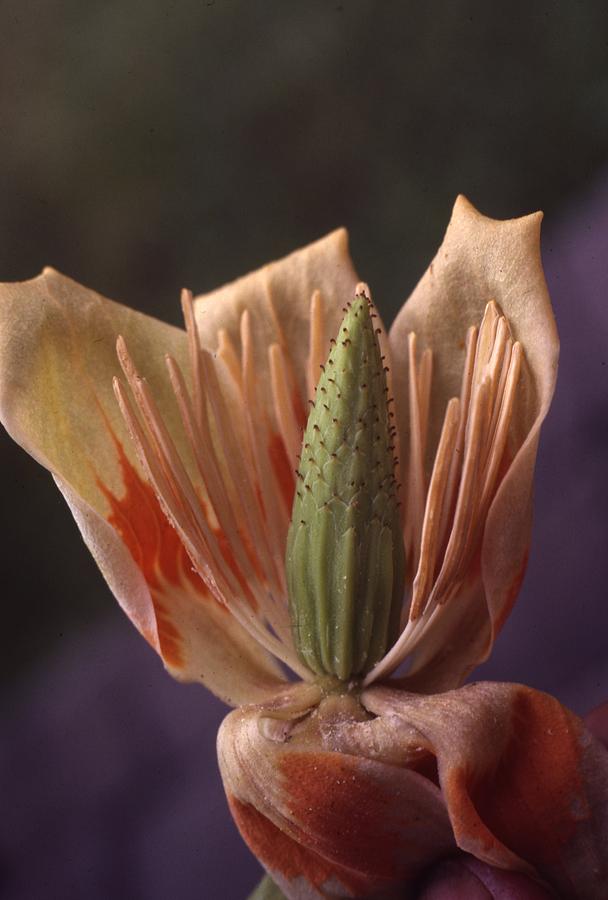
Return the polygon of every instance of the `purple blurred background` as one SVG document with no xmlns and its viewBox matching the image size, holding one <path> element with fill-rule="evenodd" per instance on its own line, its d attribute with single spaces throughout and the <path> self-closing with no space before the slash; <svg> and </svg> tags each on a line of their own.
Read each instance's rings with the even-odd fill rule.
<svg viewBox="0 0 608 900">
<path fill-rule="evenodd" d="M 184 283 L 202 292 L 345 223 L 349 227 L 355 262 L 389 321 L 438 247 L 456 192 L 463 191 L 486 213 L 499 218 L 545 208 L 544 258 L 563 343 L 557 396 L 540 444 L 534 541 L 524 590 L 490 660 L 475 677 L 521 681 L 553 693 L 580 713 L 608 697 L 608 480 L 604 473 L 608 452 L 608 175 L 608 67 L 605 50 L 608 14 L 604 4 L 512 3 L 505 10 L 468 0 L 422 5 L 267 2 L 261 7 L 239 0 L 184 4 L 53 0 L 3 5 L 0 63 L 0 279 L 30 278 L 47 262 L 109 295 L 178 323 L 177 291 Z M 124 897 L 145 900 L 241 899 L 253 887 L 260 870 L 236 834 L 226 809 L 215 759 L 215 733 L 226 710 L 200 687 L 176 685 L 116 608 L 49 476 L 0 434 L 3 501 L 0 510 L 3 625 L 0 756 L 0 897 L 14 900 Z"/>
</svg>

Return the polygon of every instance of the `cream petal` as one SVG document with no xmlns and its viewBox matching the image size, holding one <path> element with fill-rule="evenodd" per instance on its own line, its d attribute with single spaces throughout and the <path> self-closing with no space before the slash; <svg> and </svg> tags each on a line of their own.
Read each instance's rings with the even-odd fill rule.
<svg viewBox="0 0 608 900">
<path fill-rule="evenodd" d="M 475 571 L 471 571 L 467 588 L 450 602 L 461 604 L 462 610 L 440 622 L 444 646 L 437 639 L 437 654 L 431 655 L 422 648 L 424 667 L 414 659 L 414 669 L 421 669 L 417 685 L 423 687 L 425 673 L 443 687 L 459 685 L 475 665 L 485 658 L 516 597 L 525 569 L 530 536 L 532 480 L 540 426 L 547 412 L 555 385 L 559 344 L 541 263 L 539 240 L 541 213 L 506 221 L 496 221 L 479 214 L 463 196 L 458 198 L 442 245 L 423 278 L 396 318 L 390 333 L 394 385 L 400 435 L 402 471 L 407 470 L 408 420 L 407 405 L 408 334 L 415 331 L 419 345 L 433 350 L 433 374 L 426 467 L 429 474 L 448 400 L 460 393 L 467 329 L 481 321 L 487 302 L 494 299 L 508 320 L 514 336 L 523 346 L 524 362 L 509 434 L 505 459 L 510 461 L 488 511 L 481 543 L 481 566 L 477 574 L 482 590 L 475 589 Z M 476 623 L 477 633 L 470 642 L 469 652 L 464 652 L 458 635 L 463 623 Z"/>
<path fill-rule="evenodd" d="M 259 700 L 282 684 L 282 676 L 270 656 L 259 648 L 212 596 L 199 577 L 194 575 L 182 545 L 167 522 L 135 458 L 112 392 L 112 377 L 120 373 L 115 352 L 116 334 L 122 334 L 150 383 L 180 452 L 195 476 L 165 370 L 164 353 L 186 362 L 185 333 L 106 299 L 49 269 L 31 282 L 0 285 L 0 417 L 11 436 L 54 475 L 73 512 L 86 541 L 123 608 L 178 678 L 201 680 L 214 692 L 232 703 Z"/>
<path fill-rule="evenodd" d="M 306 371 L 309 349 L 310 307 L 314 292 L 319 291 L 324 312 L 325 348 L 320 354 L 322 362 L 326 358 L 329 339 L 337 333 L 342 316 L 342 307 L 352 299 L 358 280 L 348 252 L 348 236 L 345 229 L 338 229 L 325 237 L 275 262 L 269 264 L 225 286 L 195 299 L 195 308 L 202 345 L 213 352 L 218 348 L 218 336 L 223 330 L 240 356 L 241 349 L 241 318 L 245 310 L 250 314 L 256 359 L 256 375 L 260 383 L 261 397 L 270 405 L 272 393 L 267 355 L 268 349 L 275 343 L 281 347 L 289 360 L 301 400 L 307 398 Z"/>
<path fill-rule="evenodd" d="M 403 886 L 414 880 L 426 866 L 455 850 L 443 800 L 436 785 L 420 771 L 380 758 L 377 746 L 356 746 L 351 753 L 339 751 L 341 729 L 357 728 L 356 720 L 367 715 L 354 701 L 327 697 L 315 711 L 302 717 L 301 704 L 287 728 L 283 719 L 277 726 L 272 710 L 258 706 L 233 712 L 223 723 L 217 740 L 220 767 L 231 810 L 245 840 L 288 898 L 355 897 L 404 897 Z M 416 763 L 422 767 L 419 751 L 412 752 Z"/>
<path fill-rule="evenodd" d="M 353 298 L 357 280 L 349 255 L 347 232 L 341 228 L 308 246 L 195 300 L 195 316 L 201 346 L 216 354 L 218 379 L 230 404 L 234 429 L 238 432 L 245 462 L 249 461 L 259 485 L 259 497 L 264 506 L 270 550 L 282 571 L 287 533 L 295 488 L 295 476 L 307 412 L 307 402 L 319 373 L 319 366 L 327 357 L 330 339 L 337 333 L 345 304 Z"/>
<path fill-rule="evenodd" d="M 362 727 L 370 732 L 364 737 L 352 726 L 349 741 L 344 733 L 342 743 L 345 752 L 356 750 L 364 739 L 373 745 L 403 748 L 416 733 L 418 742 L 436 757 L 440 784 L 459 848 L 480 860 L 503 869 L 526 873 L 550 885 L 561 896 L 597 899 L 608 881 L 608 752 L 586 731 L 583 722 L 548 695 L 520 685 L 477 683 L 443 694 L 427 697 L 375 686 L 362 694 L 363 706 L 378 717 Z"/>
</svg>

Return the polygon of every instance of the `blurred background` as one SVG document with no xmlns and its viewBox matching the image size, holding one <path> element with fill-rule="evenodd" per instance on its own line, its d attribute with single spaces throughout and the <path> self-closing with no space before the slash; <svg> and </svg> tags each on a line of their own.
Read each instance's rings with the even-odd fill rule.
<svg viewBox="0 0 608 900">
<path fill-rule="evenodd" d="M 354 261 L 388 322 L 420 277 L 441 241 L 456 193 L 463 192 L 485 213 L 500 219 L 544 208 L 547 273 L 562 333 L 563 363 L 556 405 L 545 434 L 539 471 L 536 535 L 528 576 L 520 602 L 482 676 L 524 681 L 557 694 L 581 713 L 607 695 L 606 539 L 608 532 L 607 443 L 608 278 L 608 7 L 603 3 L 448 0 L 433 3 L 210 0 L 86 0 L 11 1 L 0 4 L 0 281 L 27 279 L 48 263 L 101 293 L 179 324 L 178 290 L 185 285 L 197 292 L 208 290 L 343 225 L 349 228 Z M 50 478 L 1 433 L 0 562 L 2 608 L 0 788 L 11 798 L 0 832 L 0 895 L 8 897 L 241 898 L 255 881 L 258 869 L 235 835 L 226 812 L 214 760 L 214 735 L 224 710 L 199 688 L 174 685 L 117 609 Z"/>
</svg>

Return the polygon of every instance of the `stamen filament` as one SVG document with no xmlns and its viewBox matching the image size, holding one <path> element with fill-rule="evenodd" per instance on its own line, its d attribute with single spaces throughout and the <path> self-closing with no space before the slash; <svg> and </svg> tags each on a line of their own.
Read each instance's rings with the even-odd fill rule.
<svg viewBox="0 0 608 900">
<path fill-rule="evenodd" d="M 266 451 L 269 441 L 266 416 L 257 394 L 253 344 L 249 314 L 246 309 L 241 316 L 242 369 L 243 389 L 243 409 L 247 426 L 248 438 L 254 460 L 259 488 L 257 496 L 264 497 L 267 505 L 265 520 L 265 524 L 272 537 L 271 545 L 274 549 L 273 558 L 276 581 L 280 588 L 281 595 L 285 596 L 286 590 L 282 550 L 284 546 L 289 522 L 287 509 L 280 499 L 281 495 L 280 488 Z M 253 410 L 259 410 L 261 414 L 254 423 Z"/>
<path fill-rule="evenodd" d="M 279 344 L 275 343 L 270 346 L 268 351 L 271 380 L 271 384 L 276 416 L 284 443 L 287 450 L 292 469 L 296 464 L 301 448 L 302 437 L 300 428 L 295 416 L 293 404 L 289 395 L 288 375 L 283 352 Z"/>
<path fill-rule="evenodd" d="M 420 375 L 416 359 L 417 340 L 413 331 L 408 338 L 410 425 L 410 465 L 407 496 L 409 528 L 405 534 L 408 564 L 414 572 L 418 565 L 420 543 L 424 513 L 425 491 L 424 458 L 424 447 L 426 443 L 426 435 L 423 429 L 426 418 L 421 391 Z M 429 371 L 428 362 L 425 367 L 425 373 Z"/>
<path fill-rule="evenodd" d="M 321 367 L 327 355 L 327 336 L 325 332 L 325 321 L 323 300 L 320 291 L 315 290 L 312 295 L 310 303 L 310 334 L 309 353 L 307 371 L 308 400 L 313 400 L 316 386 L 319 378 Z"/>
<path fill-rule="evenodd" d="M 148 431 L 148 438 L 141 427 L 123 391 L 119 381 L 115 379 L 115 392 L 139 459 L 151 482 L 167 516 L 177 529 L 195 567 L 218 601 L 229 608 L 234 617 L 257 642 L 303 678 L 310 678 L 310 674 L 299 661 L 292 648 L 268 631 L 257 616 L 249 603 L 241 599 L 243 589 L 235 575 L 228 566 L 203 512 L 201 503 L 185 470 L 173 443 L 157 410 L 146 383 L 137 373 L 123 340 L 118 338 L 117 350 L 120 362 Z"/>
<path fill-rule="evenodd" d="M 235 348 L 225 328 L 218 331 L 218 342 L 217 357 L 223 362 L 233 379 L 238 389 L 242 394 L 242 381 L 240 363 Z"/>
<path fill-rule="evenodd" d="M 427 379 L 430 386 L 430 363 L 416 362 L 416 335 L 409 334 L 410 454 L 408 480 L 409 485 L 406 530 L 409 548 L 418 549 L 408 621 L 397 642 L 367 676 L 364 683 L 369 684 L 396 669 L 414 649 L 430 628 L 440 627 L 441 611 L 447 602 L 455 602 L 466 580 L 469 564 L 478 546 L 489 507 L 496 490 L 501 462 L 504 458 L 522 362 L 521 345 L 513 341 L 507 320 L 500 313 L 496 304 L 492 301 L 487 304 L 480 329 L 468 329 L 460 398 L 448 402 L 428 490 L 424 480 L 424 445 L 428 425 L 423 409 L 428 408 Z M 419 526 L 421 506 L 424 518 Z M 420 539 L 415 539 L 420 527 Z"/>
<path fill-rule="evenodd" d="M 442 510 L 451 461 L 457 437 L 460 414 L 460 401 L 454 397 L 448 404 L 429 487 L 422 533 L 419 567 L 414 581 L 410 617 L 413 621 L 419 616 L 425 605 L 435 573 L 436 560 L 439 543 Z"/>
</svg>

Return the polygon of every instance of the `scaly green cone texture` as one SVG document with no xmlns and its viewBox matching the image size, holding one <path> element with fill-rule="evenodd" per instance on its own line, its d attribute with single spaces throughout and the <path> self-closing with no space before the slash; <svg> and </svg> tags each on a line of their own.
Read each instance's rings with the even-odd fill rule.
<svg viewBox="0 0 608 900">
<path fill-rule="evenodd" d="M 302 661 L 315 673 L 337 677 L 341 682 L 366 674 L 397 638 L 403 594 L 405 561 L 395 470 L 394 435 L 385 368 L 374 323 L 374 312 L 368 297 L 360 292 L 350 304 L 317 385 L 315 399 L 305 431 L 286 553 L 287 582 L 295 644 Z"/>
</svg>

